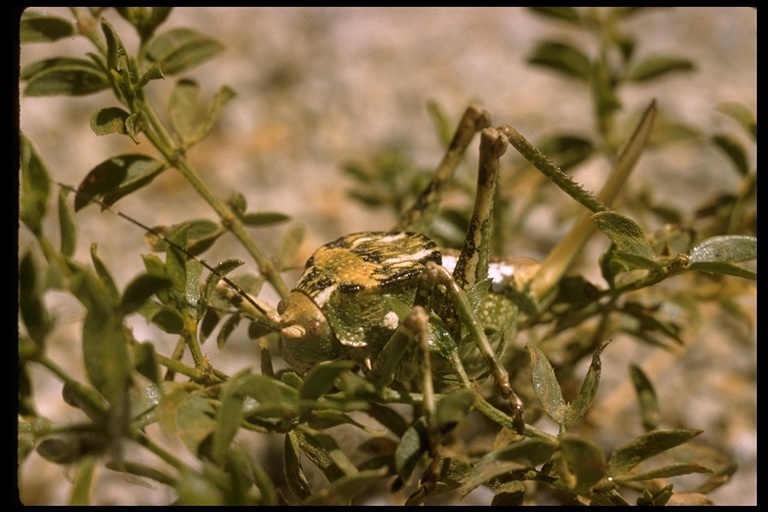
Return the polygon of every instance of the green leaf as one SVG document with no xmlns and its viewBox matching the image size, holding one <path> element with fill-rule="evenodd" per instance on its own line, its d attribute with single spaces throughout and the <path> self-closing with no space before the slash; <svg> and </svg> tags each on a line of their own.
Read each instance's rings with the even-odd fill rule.
<svg viewBox="0 0 768 512">
<path fill-rule="evenodd" d="M 542 66 L 564 74 L 570 77 L 574 77 L 589 83 L 592 77 L 592 66 L 589 57 L 582 51 L 578 48 L 569 44 L 556 41 L 541 41 L 526 61 L 530 64 Z"/>
<path fill-rule="evenodd" d="M 568 409 L 566 415 L 564 425 L 567 428 L 574 426 L 584 415 L 592 405 L 598 389 L 601 375 L 601 363 L 600 356 L 603 349 L 609 344 L 610 339 L 599 346 L 593 354 L 592 360 L 580 390 L 577 396 L 572 403 L 568 405 Z"/>
<path fill-rule="evenodd" d="M 150 9 L 143 7 L 117 7 L 116 10 L 122 17 L 134 26 L 143 40 L 146 40 L 152 36 L 156 28 L 163 23 L 173 9 L 169 7 L 154 7 Z"/>
<path fill-rule="evenodd" d="M 738 174 L 743 177 L 749 174 L 750 170 L 745 149 L 736 139 L 728 135 L 714 135 L 712 138 L 713 143 L 723 151 L 733 164 Z"/>
<path fill-rule="evenodd" d="M 172 92 L 169 104 L 169 115 L 173 128 L 179 136 L 184 147 L 189 147 L 192 138 L 196 128 L 195 119 L 195 112 L 197 105 L 199 91 L 199 87 L 195 81 L 188 79 L 181 79 L 176 84 Z"/>
<path fill-rule="evenodd" d="M 717 236 L 706 239 L 694 247 L 689 254 L 689 263 L 720 262 L 737 262 L 753 260 L 757 258 L 757 237 L 734 235 L 726 235 L 724 236 Z"/>
<path fill-rule="evenodd" d="M 435 427 L 443 433 L 452 428 L 465 419 L 472 409 L 476 399 L 475 392 L 470 389 L 461 389 L 442 396 L 437 404 L 435 413 L 436 421 Z"/>
<path fill-rule="evenodd" d="M 529 343 L 526 347 L 531 358 L 531 377 L 534 390 L 546 413 L 556 422 L 562 425 L 567 421 L 568 409 L 564 400 L 560 386 L 555 376 L 554 370 L 543 352 L 540 348 Z"/>
<path fill-rule="evenodd" d="M 149 124 L 146 114 L 143 112 L 137 112 L 128 116 L 125 121 L 125 128 L 126 132 L 137 145 L 138 143 L 138 135 L 143 132 L 148 128 Z"/>
<path fill-rule="evenodd" d="M 80 440 L 77 436 L 72 436 L 52 438 L 45 439 L 38 444 L 36 448 L 37 453 L 45 459 L 56 464 L 71 464 L 77 462 L 84 454 Z"/>
<path fill-rule="evenodd" d="M 225 345 L 231 335 L 238 326 L 242 320 L 242 317 L 239 315 L 232 315 L 223 323 L 219 332 L 217 335 L 217 348 L 221 350 Z"/>
<path fill-rule="evenodd" d="M 408 428 L 408 424 L 401 414 L 389 407 L 384 406 L 375 403 L 371 403 L 369 408 L 365 410 L 365 413 L 382 425 L 387 428 L 396 436 L 400 438 Z"/>
<path fill-rule="evenodd" d="M 643 472 L 616 476 L 612 479 L 617 482 L 640 481 L 655 479 L 664 479 L 684 475 L 695 473 L 714 473 L 712 469 L 702 465 L 694 463 L 678 463 L 669 465 Z"/>
<path fill-rule="evenodd" d="M 145 317 L 149 321 L 157 326 L 165 332 L 172 334 L 181 334 L 184 327 L 184 317 L 176 308 L 168 305 L 158 305 L 154 304 L 151 307 L 146 305 L 140 310 Z"/>
<path fill-rule="evenodd" d="M 318 398 L 332 388 L 336 379 L 344 372 L 352 370 L 355 366 L 352 361 L 331 361 L 318 364 L 308 372 L 305 376 L 299 392 L 299 398 L 306 400 L 313 400 Z"/>
<path fill-rule="evenodd" d="M 175 436 L 177 432 L 177 417 L 179 409 L 185 400 L 194 392 L 201 389 L 201 385 L 189 381 L 180 383 L 172 382 L 167 382 L 163 384 L 163 391 L 160 402 L 158 406 L 158 423 L 163 434 L 167 436 Z"/>
<path fill-rule="evenodd" d="M 112 311 L 117 304 L 119 299 L 119 294 L 116 289 L 108 289 L 105 281 L 99 279 L 91 272 L 84 268 L 78 267 L 72 269 L 72 275 L 69 284 L 69 291 L 88 309 L 94 309 L 99 310 L 106 314 Z M 94 264 L 98 267 L 104 264 L 96 257 Z M 94 256 L 92 247 L 92 257 Z"/>
<path fill-rule="evenodd" d="M 209 274 L 204 284 L 203 291 L 198 303 L 198 312 L 202 313 L 203 309 L 210 303 L 211 297 L 221 279 L 233 270 L 245 264 L 242 260 L 228 259 L 219 263 L 214 267 L 214 271 Z"/>
<path fill-rule="evenodd" d="M 189 506 L 196 505 L 225 506 L 227 501 L 223 490 L 216 486 L 213 480 L 201 474 L 186 471 L 183 472 L 175 483 L 175 489 L 177 496 L 176 504 Z"/>
<path fill-rule="evenodd" d="M 202 124 L 198 129 L 192 142 L 197 142 L 201 140 L 210 133 L 219 117 L 225 105 L 236 96 L 236 92 L 227 86 L 221 86 L 217 91 L 210 107 L 207 112 Z"/>
<path fill-rule="evenodd" d="M 294 388 L 286 384 L 265 375 L 260 375 L 251 375 L 240 384 L 239 391 L 245 395 L 254 398 L 259 404 L 259 412 L 263 414 L 290 414 L 298 408 L 299 392 Z"/>
<path fill-rule="evenodd" d="M 621 102 L 617 94 L 615 74 L 608 60 L 603 53 L 600 58 L 594 62 L 591 72 L 592 88 L 599 117 L 602 124 L 608 122 L 605 118 L 612 115 L 616 111 L 620 110 L 622 106 Z"/>
<path fill-rule="evenodd" d="M 606 463 L 603 451 L 594 441 L 583 437 L 565 433 L 559 437 L 560 446 L 565 460 L 576 479 L 574 491 L 579 494 L 587 493 L 591 487 L 601 480 L 605 473 Z"/>
<path fill-rule="evenodd" d="M 102 69 L 88 60 L 65 57 L 48 59 L 27 65 L 21 70 L 20 79 L 26 82 L 23 95 L 30 96 L 54 96 L 58 95 L 75 96 L 88 95 L 109 88 L 110 84 L 106 75 Z"/>
<path fill-rule="evenodd" d="M 128 314 L 134 311 L 159 290 L 166 289 L 172 285 L 171 279 L 164 277 L 148 274 L 142 274 L 137 277 L 128 284 L 122 298 L 120 308 L 123 315 Z"/>
<path fill-rule="evenodd" d="M 42 222 L 47 210 L 47 203 L 50 192 L 50 184 L 49 171 L 29 139 L 24 134 L 20 132 L 21 193 L 19 207 L 19 218 L 34 234 L 41 234 L 42 228 Z"/>
<path fill-rule="evenodd" d="M 756 123 L 756 119 L 753 113 L 745 106 L 741 104 L 733 102 L 725 102 L 718 105 L 717 109 L 721 112 L 729 116 L 738 122 L 752 138 L 755 141 L 757 133 Z"/>
<path fill-rule="evenodd" d="M 151 61 L 160 64 L 165 75 L 174 75 L 192 68 L 215 55 L 223 50 L 223 46 L 215 40 L 208 38 L 189 28 L 176 28 L 159 35 L 150 42 L 147 51 L 147 56 Z"/>
<path fill-rule="evenodd" d="M 22 13 L 19 28 L 19 39 L 21 44 L 44 42 L 52 42 L 61 39 L 73 36 L 77 33 L 74 26 L 66 20 L 58 17 L 31 11 L 26 11 Z"/>
<path fill-rule="evenodd" d="M 240 384 L 250 375 L 250 369 L 246 368 L 235 375 L 223 386 L 220 396 L 221 404 L 216 417 L 216 427 L 213 433 L 211 454 L 214 462 L 221 466 L 226 462 L 230 445 L 234 439 L 240 427 L 244 400 L 238 389 Z"/>
<path fill-rule="evenodd" d="M 152 80 L 160 80 L 165 78 L 165 77 L 159 65 L 156 64 L 150 67 L 146 72 L 142 74 L 138 81 L 133 87 L 134 91 L 138 90 L 142 88 Z"/>
<path fill-rule="evenodd" d="M 659 265 L 657 258 L 641 227 L 631 219 L 621 214 L 611 211 L 605 211 L 592 214 L 592 219 L 597 227 L 616 245 L 618 253 L 630 263 L 639 268 L 657 269 Z"/>
<path fill-rule="evenodd" d="M 244 458 L 244 464 L 251 475 L 251 479 L 260 493 L 260 505 L 279 505 L 275 485 L 271 479 L 269 474 L 251 451 L 245 450 L 240 451 L 230 452 L 230 458 L 235 456 Z"/>
<path fill-rule="evenodd" d="M 334 480 L 329 486 L 322 489 L 304 501 L 303 505 L 313 506 L 326 505 L 345 505 L 365 491 L 367 486 L 372 483 L 379 481 L 387 475 L 387 468 L 376 469 L 361 471 L 353 475 L 344 476 Z"/>
<path fill-rule="evenodd" d="M 27 354 L 22 346 L 32 344 L 28 337 L 19 334 L 19 346 L 21 347 L 18 352 L 19 359 L 18 364 L 17 412 L 20 419 L 40 416 L 37 410 L 34 397 L 32 381 L 30 373 L 30 366 L 27 362 L 28 354 L 37 349 L 26 350 Z M 25 458 L 29 453 L 31 446 L 19 447 L 19 451 L 25 452 L 19 455 L 19 463 L 22 463 Z M 17 439 L 21 442 L 21 434 Z"/>
<path fill-rule="evenodd" d="M 253 227 L 260 227 L 276 225 L 289 221 L 291 217 L 282 213 L 276 212 L 257 212 L 253 213 L 247 213 L 243 215 L 242 220 L 245 225 Z"/>
<path fill-rule="evenodd" d="M 407 481 L 421 458 L 428 451 L 427 426 L 426 419 L 423 415 L 410 425 L 402 435 L 395 451 L 395 467 L 397 472 L 403 481 Z"/>
<path fill-rule="evenodd" d="M 67 257 L 73 257 L 77 244 L 77 225 L 74 212 L 67 200 L 67 190 L 61 189 L 59 193 L 58 204 L 58 211 L 61 239 L 61 247 L 60 252 Z"/>
<path fill-rule="evenodd" d="M 284 450 L 284 473 L 286 482 L 292 494 L 301 501 L 308 499 L 311 495 L 308 481 L 301 465 L 298 432 L 294 430 L 285 435 Z"/>
<path fill-rule="evenodd" d="M 329 435 L 323 433 L 303 426 L 297 429 L 299 445 L 303 453 L 321 470 L 328 480 L 332 482 L 345 476 L 349 476 L 359 474 L 358 470 L 339 447 L 335 439 Z"/>
<path fill-rule="evenodd" d="M 749 269 L 728 263 L 722 262 L 697 262 L 689 265 L 687 270 L 697 271 L 701 271 L 716 274 L 729 275 L 755 281 L 757 280 L 757 273 Z"/>
<path fill-rule="evenodd" d="M 113 204 L 121 198 L 148 184 L 156 177 L 167 168 L 165 164 L 145 155 L 137 154 L 128 154 L 114 157 L 103 162 L 90 171 L 78 188 L 75 199 L 75 212 L 87 206 L 94 199 L 103 201 L 107 205 Z"/>
<path fill-rule="evenodd" d="M 133 357 L 136 369 L 138 373 L 146 378 L 156 386 L 161 385 L 161 381 L 159 367 L 156 356 L 154 345 L 150 342 L 138 343 L 133 345 Z"/>
<path fill-rule="evenodd" d="M 176 434 L 193 454 L 199 456 L 201 446 L 216 428 L 216 413 L 212 401 L 205 390 L 185 394 L 183 399 L 178 405 L 175 420 Z"/>
<path fill-rule="evenodd" d="M 660 489 L 652 492 L 647 488 L 643 489 L 641 496 L 637 498 L 637 506 L 665 506 L 673 495 L 673 484 L 668 484 Z"/>
<path fill-rule="evenodd" d="M 91 505 L 91 499 L 92 485 L 97 458 L 91 454 L 80 459 L 76 465 L 76 469 L 73 479 L 71 492 L 68 505 Z"/>
<path fill-rule="evenodd" d="M 658 427 L 660 416 L 659 406 L 657 396 L 652 384 L 647 378 L 641 368 L 631 364 L 629 367 L 632 380 L 638 399 L 640 408 L 643 426 L 648 431 L 653 430 Z"/>
<path fill-rule="evenodd" d="M 159 227 L 154 228 L 154 234 L 161 238 L 153 245 L 153 251 L 169 251 L 169 247 L 174 247 L 167 242 L 169 240 L 178 247 L 182 247 L 189 253 L 196 256 L 200 254 L 212 246 L 215 241 L 226 232 L 219 224 L 208 219 L 194 219 L 169 227 L 171 228 Z"/>
<path fill-rule="evenodd" d="M 19 283 L 24 285 L 19 287 L 19 308 L 22 320 L 30 337 L 36 343 L 35 352 L 42 352 L 45 338 L 52 328 L 51 320 L 44 304 L 36 268 L 31 253 L 27 252 L 19 261 Z"/>
<path fill-rule="evenodd" d="M 94 268 L 102 286 L 99 291 L 103 290 L 104 296 L 94 296 L 93 299 L 100 301 L 97 303 L 95 302 L 90 305 L 106 312 L 105 306 L 111 308 L 117 306 L 120 299 L 120 293 L 108 268 L 101 258 L 97 255 L 97 244 L 93 243 L 90 248 L 90 253 Z"/>
<path fill-rule="evenodd" d="M 486 454 L 479 460 L 473 469 L 471 475 L 462 488 L 461 497 L 465 496 L 477 487 L 512 471 L 527 470 L 535 467 L 548 461 L 557 449 L 557 443 L 549 439 L 537 437 L 520 440 Z"/>
<path fill-rule="evenodd" d="M 133 427 L 138 428 L 142 428 L 147 425 L 156 421 L 156 410 L 160 402 L 162 395 L 162 390 L 158 384 L 152 383 L 145 386 L 131 388 L 129 393 L 130 411 L 130 417 L 133 421 Z M 145 344 L 145 346 L 151 346 L 150 342 Z M 153 350 L 150 354 L 154 355 Z"/>
<path fill-rule="evenodd" d="M 130 421 L 130 409 L 128 397 L 128 391 L 131 384 L 131 363 L 128 350 L 129 339 L 125 328 L 122 323 L 122 316 L 115 314 L 107 314 L 91 308 L 86 314 L 83 325 L 82 343 L 83 359 L 89 380 L 98 391 L 105 397 L 109 404 L 108 419 L 105 432 L 107 439 L 112 443 L 125 434 Z"/>
<path fill-rule="evenodd" d="M 673 56 L 651 56 L 638 63 L 636 67 L 629 72 L 627 79 L 636 82 L 645 82 L 673 72 L 692 71 L 695 69 L 693 62 L 687 59 Z"/>
<path fill-rule="evenodd" d="M 200 311 L 200 295 L 201 291 L 200 284 L 200 279 L 202 274 L 203 266 L 202 261 L 191 259 L 186 262 L 186 278 L 184 294 L 184 299 L 186 304 Z"/>
<path fill-rule="evenodd" d="M 107 44 L 107 68 L 115 94 L 124 104 L 130 104 L 133 97 L 133 88 L 131 79 L 137 75 L 137 70 L 131 68 L 131 63 L 125 48 L 119 36 L 112 26 L 106 19 L 102 18 L 101 25 Z"/>
<path fill-rule="evenodd" d="M 676 429 L 674 430 L 655 430 L 640 436 L 619 447 L 612 453 L 608 463 L 607 474 L 612 477 L 628 474 L 634 467 L 645 460 L 676 446 L 686 443 L 704 431 L 693 429 Z"/>
</svg>

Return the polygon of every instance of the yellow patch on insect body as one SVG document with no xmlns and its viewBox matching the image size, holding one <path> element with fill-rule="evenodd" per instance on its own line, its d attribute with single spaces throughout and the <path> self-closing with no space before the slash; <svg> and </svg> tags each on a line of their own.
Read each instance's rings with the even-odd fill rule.
<svg viewBox="0 0 768 512">
<path fill-rule="evenodd" d="M 355 360 L 366 356 L 366 351 L 376 353 L 388 340 L 399 324 L 399 316 L 392 310 L 391 299 L 412 305 L 419 277 L 428 261 L 441 263 L 441 254 L 436 244 L 424 235 L 413 233 L 363 232 L 340 238 L 321 247 L 309 258 L 298 284 L 278 308 L 281 318 L 281 336 L 286 359 L 295 362 L 304 370 L 321 361 L 323 352 L 327 352 L 327 360 L 334 359 L 347 352 Z M 313 347 L 323 347 L 319 351 Z"/>
</svg>

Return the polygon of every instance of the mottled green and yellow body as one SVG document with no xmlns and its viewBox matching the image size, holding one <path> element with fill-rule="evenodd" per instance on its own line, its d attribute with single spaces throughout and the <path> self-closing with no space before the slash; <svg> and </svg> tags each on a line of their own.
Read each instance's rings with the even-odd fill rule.
<svg viewBox="0 0 768 512">
<path fill-rule="evenodd" d="M 411 306 L 416 292 L 418 276 L 422 273 L 427 262 L 441 263 L 441 253 L 436 244 L 424 235 L 413 233 L 363 232 L 342 237 L 317 249 L 307 262 L 300 280 L 289 296 L 278 304 L 284 359 L 298 371 L 306 371 L 319 362 L 340 358 L 350 358 L 363 367 L 370 366 L 370 354 L 377 354 L 388 340 L 399 324 L 399 316 L 393 309 L 394 300 Z"/>
</svg>

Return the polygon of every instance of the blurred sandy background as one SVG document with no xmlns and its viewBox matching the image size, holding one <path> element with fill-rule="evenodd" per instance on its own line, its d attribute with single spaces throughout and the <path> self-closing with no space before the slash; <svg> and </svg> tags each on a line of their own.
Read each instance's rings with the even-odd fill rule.
<svg viewBox="0 0 768 512">
<path fill-rule="evenodd" d="M 542 69 L 527 66 L 525 60 L 539 39 L 561 36 L 585 46 L 590 41 L 564 25 L 543 20 L 520 8 L 177 8 L 160 30 L 187 25 L 224 43 L 225 52 L 186 75 L 199 81 L 204 102 L 224 83 L 237 92 L 212 135 L 188 155 L 220 198 L 238 190 L 246 196 L 251 210 L 279 210 L 307 228 L 303 254 L 336 237 L 357 230 L 389 229 L 394 219 L 350 204 L 339 165 L 351 160 L 364 160 L 382 148 L 399 147 L 424 167 L 436 166 L 442 154 L 425 104 L 435 101 L 456 120 L 469 102 L 480 102 L 492 112 L 496 124 L 511 124 L 531 140 L 560 129 L 592 129 L 587 95 L 572 83 Z M 675 54 L 694 60 L 698 71 L 623 90 L 621 98 L 628 110 L 636 111 L 655 97 L 661 108 L 706 132 L 738 132 L 731 120 L 714 109 L 719 102 L 734 101 L 756 110 L 756 10 L 749 8 L 655 8 L 624 23 L 626 31 L 638 37 L 638 55 Z M 732 482 L 710 495 L 720 505 L 756 505 L 756 397 L 755 334 L 736 330 L 744 343 L 703 340 L 681 360 L 662 360 L 656 376 L 659 389 L 680 389 L 685 402 L 664 396 L 662 413 L 667 424 L 705 429 L 713 444 L 724 447 L 741 465 Z M 118 153 L 150 151 L 146 141 L 137 147 L 126 137 L 95 137 L 87 122 L 93 109 L 116 105 L 107 92 L 81 98 L 21 98 L 21 129 L 35 143 L 55 179 L 76 185 L 93 166 Z M 663 180 L 668 199 L 694 204 L 722 188 L 732 189 L 736 180 L 722 156 L 708 147 L 643 158 L 633 178 L 638 186 Z M 79 254 L 85 262 L 91 241 L 99 241 L 99 254 L 109 263 L 121 288 L 143 268 L 139 258 L 125 259 L 126 248 L 144 247 L 143 232 L 91 206 L 78 214 L 80 225 Z M 151 225 L 168 224 L 193 216 L 213 218 L 212 212 L 170 171 L 140 193 L 119 202 L 117 208 Z M 59 504 L 67 502 L 66 469 L 47 464 L 33 454 L 22 468 L 22 498 L 29 504 Z M 103 504 L 154 504 L 168 501 L 166 490 L 104 472 L 98 482 L 109 484 L 95 494 Z M 53 296 L 57 314 L 65 324 L 53 353 L 64 355 L 76 349 L 78 306 Z M 80 39 L 48 45 L 30 45 L 21 52 L 21 65 L 52 55 L 80 56 L 93 49 Z M 76 412 L 60 403 L 60 384 L 37 375 L 37 393 L 51 392 L 52 402 L 39 404 L 42 412 L 56 419 L 76 419 Z M 242 367 L 242 353 L 253 349 L 244 341 L 220 351 L 208 345 L 209 356 L 223 369 Z M 110 13 L 109 18 L 128 46 L 134 44 L 125 21 Z M 173 80 L 151 85 L 163 105 Z M 211 260 L 245 256 L 223 247 L 207 256 Z M 134 327 L 139 340 L 153 336 L 141 319 Z M 627 343 L 630 358 L 644 360 L 649 354 Z M 277 230 L 254 234 L 261 240 L 277 239 Z M 44 9 L 71 20 L 67 8 Z M 627 351 L 623 353 L 621 377 L 626 382 Z M 78 373 L 82 364 L 70 355 L 72 372 Z M 20 251 L 29 245 L 25 232 L 20 233 Z"/>
</svg>

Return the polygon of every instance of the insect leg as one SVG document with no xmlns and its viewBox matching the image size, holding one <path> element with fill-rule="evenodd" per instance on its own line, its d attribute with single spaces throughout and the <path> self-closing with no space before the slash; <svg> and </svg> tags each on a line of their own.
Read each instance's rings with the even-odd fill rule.
<svg viewBox="0 0 768 512">
<path fill-rule="evenodd" d="M 489 367 L 492 375 L 503 398 L 508 401 L 513 415 L 513 426 L 518 433 L 522 434 L 525 428 L 523 409 L 523 403 L 511 386 L 507 372 L 499 362 L 479 320 L 474 313 L 468 299 L 456 281 L 445 268 L 433 262 L 426 263 L 425 278 L 434 279 L 437 284 L 441 284 L 445 286 L 460 319 L 471 336 Z M 466 378 L 464 373 L 462 380 Z"/>
<path fill-rule="evenodd" d="M 459 257 L 453 273 L 453 277 L 462 289 L 466 290 L 472 287 L 477 282 L 484 279 L 488 276 L 488 267 L 494 203 L 499 173 L 499 159 L 506 151 L 508 144 L 508 139 L 503 133 L 494 128 L 485 128 L 481 135 L 476 198 L 468 231 Z"/>
<path fill-rule="evenodd" d="M 409 231 L 424 232 L 431 222 L 440 200 L 446 184 L 451 180 L 455 171 L 475 133 L 491 125 L 491 116 L 487 110 L 477 105 L 471 105 L 466 110 L 459 124 L 445 155 L 435 171 L 430 182 L 411 207 L 406 210 L 393 230 L 398 231 Z"/>
</svg>

